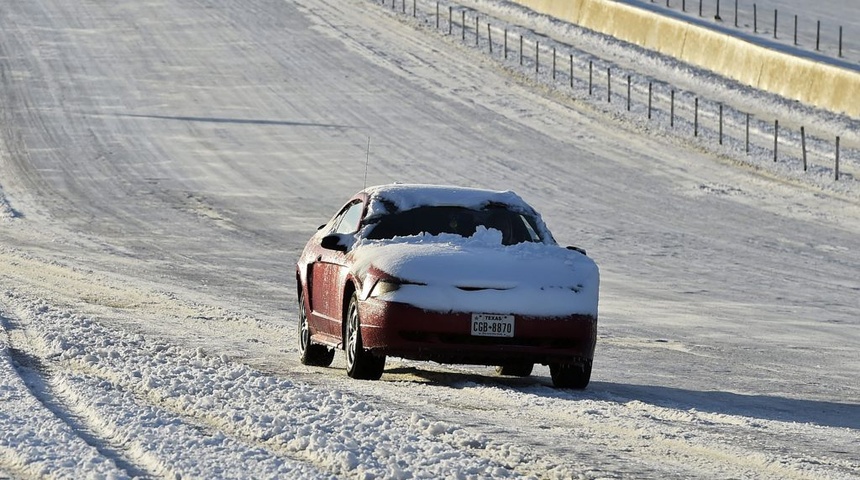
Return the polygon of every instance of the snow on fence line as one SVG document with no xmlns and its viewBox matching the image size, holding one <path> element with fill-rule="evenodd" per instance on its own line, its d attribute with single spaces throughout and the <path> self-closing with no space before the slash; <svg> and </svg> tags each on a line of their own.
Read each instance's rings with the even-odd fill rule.
<svg viewBox="0 0 860 480">
<path fill-rule="evenodd" d="M 419 11 L 419 0 L 375 0 L 395 11 L 414 17 L 422 16 L 424 25 L 435 25 L 435 30 L 452 37 L 459 37 L 461 43 L 482 49 L 524 72 L 531 72 L 538 81 L 542 75 L 555 85 L 569 85 L 570 90 L 587 92 L 587 99 L 598 98 L 597 88 L 605 89 L 606 96 L 600 95 L 606 102 L 626 105 L 626 112 L 646 114 L 649 124 L 668 126 L 668 130 L 676 134 L 688 133 L 699 141 L 699 145 L 709 148 L 708 141 L 715 140 L 719 143 L 718 153 L 742 152 L 749 157 L 770 158 L 791 168 L 802 165 L 803 172 L 812 171 L 820 177 L 828 176 L 836 181 L 847 175 L 858 179 L 860 175 L 844 173 L 845 159 L 851 158 L 860 163 L 860 149 L 840 149 L 840 135 L 830 139 L 810 136 L 805 125 L 794 128 L 780 128 L 779 120 L 763 119 L 717 102 L 708 101 L 693 93 L 630 71 L 625 71 L 605 61 L 565 45 L 572 53 L 567 53 L 567 68 L 559 68 L 559 49 L 551 39 L 527 39 L 528 30 L 493 26 L 490 22 L 480 23 L 481 13 L 448 1 L 422 0 L 420 4 L 429 3 L 428 11 Z M 613 69 L 615 78 L 623 78 L 627 89 L 613 92 Z M 644 97 L 647 88 L 647 103 L 634 103 L 634 96 Z M 810 163 L 810 156 L 817 160 L 817 164 Z M 595 78 L 604 72 L 604 79 Z"/>
</svg>

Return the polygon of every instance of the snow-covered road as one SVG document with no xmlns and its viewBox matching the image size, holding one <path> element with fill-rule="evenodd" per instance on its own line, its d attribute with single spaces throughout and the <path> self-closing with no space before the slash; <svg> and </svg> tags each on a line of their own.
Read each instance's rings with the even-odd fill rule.
<svg viewBox="0 0 860 480">
<path fill-rule="evenodd" d="M 417 20 L 366 0 L 145 0 L 133 2 L 30 0 L 0 7 L 0 466 L 0 478 L 507 478 L 860 478 L 860 198 L 851 178 L 839 185 L 812 185 L 771 169 L 747 167 L 682 138 L 655 131 L 591 103 L 544 86 Z M 367 183 L 430 182 L 515 190 L 540 211 L 560 242 L 585 247 L 601 267 L 600 326 L 593 381 L 584 392 L 553 390 L 545 366 L 528 379 L 496 378 L 491 369 L 391 360 L 380 382 L 350 381 L 338 356 L 332 368 L 311 368 L 298 364 L 293 263 L 306 240 L 348 196 L 363 187 L 367 138 L 372 138 Z"/>
</svg>

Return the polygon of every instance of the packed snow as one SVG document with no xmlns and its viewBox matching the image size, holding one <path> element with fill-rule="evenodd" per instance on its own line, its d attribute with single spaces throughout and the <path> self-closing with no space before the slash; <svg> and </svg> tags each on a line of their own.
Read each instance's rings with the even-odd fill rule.
<svg viewBox="0 0 860 480">
<path fill-rule="evenodd" d="M 30 0 L 0 7 L 0 369 L 0 478 L 673 478 L 860 479 L 860 302 L 860 190 L 856 184 L 858 123 L 755 92 L 640 50 L 525 12 L 506 1 L 463 1 L 483 19 L 573 56 L 576 82 L 501 56 L 435 26 L 435 2 L 392 2 L 357 0 L 168 0 L 125 2 Z M 317 227 L 366 182 L 449 184 L 517 192 L 539 211 L 560 244 L 584 247 L 600 267 L 600 322 L 592 382 L 585 391 L 554 390 L 545 366 L 527 378 L 499 377 L 492 368 L 390 359 L 380 381 L 348 380 L 341 355 L 330 368 L 304 367 L 298 360 L 295 260 Z M 726 145 L 719 144 L 711 124 L 698 138 L 689 134 L 693 114 L 681 110 L 674 129 L 668 126 L 666 94 L 649 122 L 640 101 L 629 115 L 617 95 L 610 103 L 584 93 L 583 67 L 590 60 L 623 69 L 634 78 L 678 87 L 678 101 L 698 96 L 757 114 L 750 154 L 738 153 L 742 130 L 726 131 Z M 801 172 L 796 152 L 774 164 L 765 120 L 776 115 L 788 131 L 808 124 L 815 168 Z M 834 181 L 829 137 L 843 135 L 846 177 Z M 832 4 L 852 18 L 853 0 L 831 0 L 814 5 L 792 0 L 798 10 Z M 474 241 L 498 240 L 489 229 Z"/>
</svg>

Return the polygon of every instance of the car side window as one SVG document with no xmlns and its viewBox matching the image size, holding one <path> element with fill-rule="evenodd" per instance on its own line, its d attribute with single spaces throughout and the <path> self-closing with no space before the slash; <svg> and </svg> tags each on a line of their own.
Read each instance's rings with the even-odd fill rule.
<svg viewBox="0 0 860 480">
<path fill-rule="evenodd" d="M 524 227 L 531 242 L 540 242 L 540 237 L 535 230 L 531 223 L 527 218 L 522 215 L 518 215 L 520 220 L 521 220 Z"/>
<path fill-rule="evenodd" d="M 363 204 L 360 200 L 346 207 L 337 222 L 337 225 L 333 233 L 345 234 L 348 233 L 353 233 L 358 230 L 360 218 L 363 208 Z"/>
</svg>

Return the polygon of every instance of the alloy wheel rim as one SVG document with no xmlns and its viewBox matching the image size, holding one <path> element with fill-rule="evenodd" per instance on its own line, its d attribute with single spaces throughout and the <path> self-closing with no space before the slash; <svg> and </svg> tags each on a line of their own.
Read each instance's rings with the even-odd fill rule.
<svg viewBox="0 0 860 480">
<path fill-rule="evenodd" d="M 357 313 L 355 307 L 353 306 L 350 308 L 347 326 L 347 363 L 350 368 L 354 365 L 357 349 Z"/>
<path fill-rule="evenodd" d="M 300 331 L 299 335 L 300 343 L 300 347 L 302 351 L 306 351 L 309 343 L 309 330 L 303 297 L 302 297 L 300 301 Z"/>
</svg>

